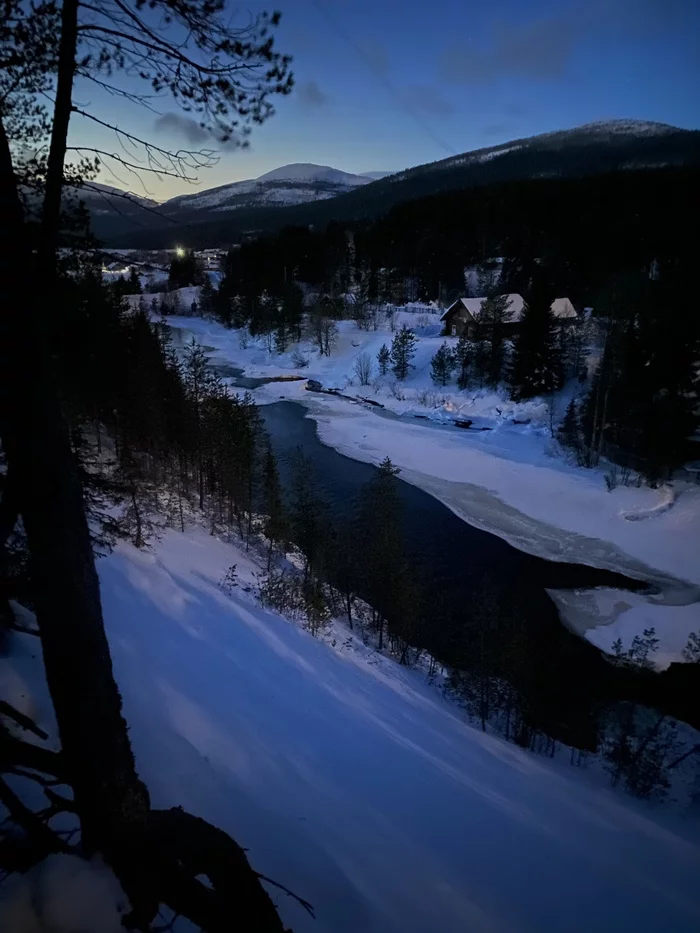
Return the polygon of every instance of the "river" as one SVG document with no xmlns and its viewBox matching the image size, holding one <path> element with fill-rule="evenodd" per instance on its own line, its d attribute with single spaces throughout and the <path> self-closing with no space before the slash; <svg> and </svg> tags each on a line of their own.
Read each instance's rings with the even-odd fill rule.
<svg viewBox="0 0 700 933">
<path fill-rule="evenodd" d="M 527 633 L 527 650 L 533 683 L 551 706 L 556 706 L 564 723 L 563 738 L 587 744 L 586 727 L 573 736 L 568 725 L 588 720 L 587 712 L 599 704 L 630 696 L 663 705 L 668 690 L 671 710 L 678 709 L 674 684 L 667 688 L 669 676 L 659 676 L 651 692 L 605 660 L 598 649 L 566 627 L 548 590 L 567 591 L 604 587 L 632 590 L 648 589 L 648 585 L 618 573 L 581 564 L 552 561 L 526 553 L 496 535 L 470 525 L 434 497 L 399 477 L 397 484 L 403 508 L 404 547 L 420 581 L 424 619 L 420 647 L 428 649 L 446 664 L 459 664 L 454 648 L 455 636 L 469 621 L 487 591 L 495 602 L 504 644 L 514 626 L 524 627 Z M 349 515 L 360 491 L 377 467 L 345 456 L 319 441 L 315 423 L 302 404 L 284 400 L 259 407 L 280 465 L 281 480 L 287 484 L 291 475 L 290 455 L 300 447 L 313 464 L 316 487 L 330 507 L 331 515 L 341 519 Z M 222 361 L 212 361 L 212 368 L 234 387 L 251 390 L 275 380 L 243 376 L 243 371 Z M 187 334 L 181 331 L 174 334 L 176 347 L 183 348 Z"/>
</svg>

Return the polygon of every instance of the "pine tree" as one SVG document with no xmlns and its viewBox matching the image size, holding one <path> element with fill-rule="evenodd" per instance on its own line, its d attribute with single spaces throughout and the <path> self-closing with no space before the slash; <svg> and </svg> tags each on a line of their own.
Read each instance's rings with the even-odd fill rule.
<svg viewBox="0 0 700 933">
<path fill-rule="evenodd" d="M 579 426 L 578 410 L 575 399 L 573 397 L 568 405 L 563 419 L 557 431 L 557 437 L 560 443 L 565 447 L 578 450 L 580 445 Z"/>
<path fill-rule="evenodd" d="M 406 378 L 411 367 L 411 361 L 415 353 L 415 348 L 416 338 L 414 332 L 404 324 L 401 328 L 395 335 L 393 339 L 390 353 L 392 364 L 392 370 L 397 379 L 402 380 Z"/>
<path fill-rule="evenodd" d="M 700 664 L 700 631 L 696 632 L 691 632 L 689 636 L 686 644 L 682 651 L 682 656 L 685 663 Z"/>
<path fill-rule="evenodd" d="M 132 265 L 128 282 L 128 294 L 142 294 L 142 289 L 140 279 L 135 267 Z"/>
<path fill-rule="evenodd" d="M 377 359 L 381 376 L 386 376 L 391 360 L 391 354 L 389 349 L 384 343 L 377 354 Z"/>
<path fill-rule="evenodd" d="M 358 509 L 358 540 L 365 542 L 358 557 L 361 562 L 360 576 L 363 597 L 372 605 L 375 626 L 379 636 L 379 649 L 383 649 L 386 620 L 392 617 L 396 618 L 397 596 L 404 576 L 401 572 L 403 564 L 402 510 L 395 481 L 399 471 L 387 456 L 382 462 L 362 491 Z"/>
<path fill-rule="evenodd" d="M 174 256 L 169 267 L 168 286 L 171 290 L 198 284 L 201 278 L 200 270 L 192 250 L 185 250 Z"/>
<path fill-rule="evenodd" d="M 261 483 L 264 506 L 264 534 L 269 543 L 268 550 L 268 572 L 271 567 L 273 552 L 275 546 L 283 545 L 289 533 L 289 525 L 280 482 L 276 459 L 269 440 L 266 439 L 262 460 L 262 478 Z"/>
<path fill-rule="evenodd" d="M 450 379 L 456 363 L 454 353 L 445 341 L 442 343 L 431 360 L 431 378 L 435 384 L 445 386 Z"/>
<path fill-rule="evenodd" d="M 468 387 L 470 380 L 470 371 L 474 356 L 474 345 L 470 338 L 464 332 L 460 337 L 454 352 L 455 363 L 458 368 L 457 384 L 460 390 L 464 390 Z"/>
<path fill-rule="evenodd" d="M 507 295 L 500 296 L 487 298 L 482 304 L 481 312 L 479 316 L 479 326 L 485 346 L 486 357 L 484 366 L 487 384 L 495 388 L 501 380 L 505 359 L 505 332 L 504 325 L 509 321 L 509 299 Z"/>
<path fill-rule="evenodd" d="M 540 284 L 531 291 L 522 313 L 519 333 L 516 339 L 510 377 L 510 381 L 513 397 L 517 400 L 527 399 L 539 395 L 548 395 L 561 386 L 561 369 L 557 351 L 555 319 L 551 307 L 553 298 L 550 291 L 544 285 Z"/>
<path fill-rule="evenodd" d="M 216 316 L 217 295 L 216 291 L 211 282 L 209 275 L 205 272 L 199 295 L 199 313 L 204 319 L 213 320 Z"/>
</svg>

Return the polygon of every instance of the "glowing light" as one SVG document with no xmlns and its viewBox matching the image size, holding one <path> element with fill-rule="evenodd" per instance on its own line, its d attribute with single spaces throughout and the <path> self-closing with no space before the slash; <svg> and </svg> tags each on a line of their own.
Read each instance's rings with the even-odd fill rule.
<svg viewBox="0 0 700 933">
<path fill-rule="evenodd" d="M 184 248 L 180 247 L 176 247 L 176 255 L 180 258 L 181 258 L 185 256 L 185 252 Z"/>
</svg>

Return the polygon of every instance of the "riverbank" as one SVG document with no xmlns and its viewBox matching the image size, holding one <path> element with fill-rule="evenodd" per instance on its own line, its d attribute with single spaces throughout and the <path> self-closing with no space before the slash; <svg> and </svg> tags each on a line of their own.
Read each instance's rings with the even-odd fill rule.
<svg viewBox="0 0 700 933">
<path fill-rule="evenodd" d="M 321 442 L 354 459 L 376 464 L 388 455 L 402 470 L 402 478 L 436 497 L 467 523 L 500 536 L 522 550 L 551 560 L 582 563 L 650 581 L 660 588 L 660 594 L 630 606 L 625 598 L 612 599 L 603 607 L 588 594 L 567 593 L 564 602 L 554 593 L 563 616 L 570 626 L 596 643 L 595 626 L 607 626 L 604 642 L 620 627 L 619 635 L 632 639 L 633 630 L 654 626 L 664 643 L 663 664 L 679 658 L 689 632 L 700 628 L 700 487 L 682 482 L 672 483 L 673 499 L 670 503 L 669 489 L 619 487 L 608 492 L 602 470 L 586 470 L 573 466 L 554 450 L 545 424 L 531 421 L 540 403 L 530 403 L 530 424 L 514 423 L 512 416 L 491 418 L 492 432 L 465 431 L 437 420 L 416 420 L 408 412 L 399 417 L 334 396 L 307 392 L 302 382 L 262 385 L 253 393 L 260 404 L 286 399 L 301 403 L 315 422 Z M 301 373 L 329 384 L 329 373 L 352 372 L 352 360 L 366 349 L 362 341 L 381 342 L 388 336 L 344 330 L 336 358 L 312 360 L 307 368 L 295 370 L 288 357 L 272 357 L 260 346 L 241 348 L 237 333 L 201 319 L 171 318 L 170 324 L 192 332 L 212 349 L 213 362 L 225 362 L 254 377 Z M 520 409 L 515 415 L 522 421 L 526 413 Z M 371 386 L 360 392 L 373 396 Z"/>
</svg>

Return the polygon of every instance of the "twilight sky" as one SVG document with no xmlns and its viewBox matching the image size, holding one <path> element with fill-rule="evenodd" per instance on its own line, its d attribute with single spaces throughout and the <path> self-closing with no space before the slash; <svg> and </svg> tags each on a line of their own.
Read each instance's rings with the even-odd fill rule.
<svg viewBox="0 0 700 933">
<path fill-rule="evenodd" d="M 250 150 L 223 152 L 218 166 L 202 174 L 199 189 L 251 177 L 290 162 L 315 162 L 354 172 L 400 169 L 510 139 L 616 117 L 655 120 L 693 129 L 700 128 L 700 0 L 470 0 L 279 0 L 260 8 L 281 9 L 283 16 L 275 45 L 293 55 L 296 86 L 292 95 L 277 102 L 277 113 L 264 127 L 254 129 Z M 157 116 L 110 97 L 99 99 L 92 87 L 89 92 L 93 112 L 166 146 L 191 146 L 173 105 L 165 98 L 158 108 L 167 117 L 156 127 Z M 148 180 L 148 191 L 159 200 L 195 189 L 177 180 Z M 112 135 L 100 135 L 74 121 L 73 141 L 96 140 L 119 152 Z"/>
</svg>

